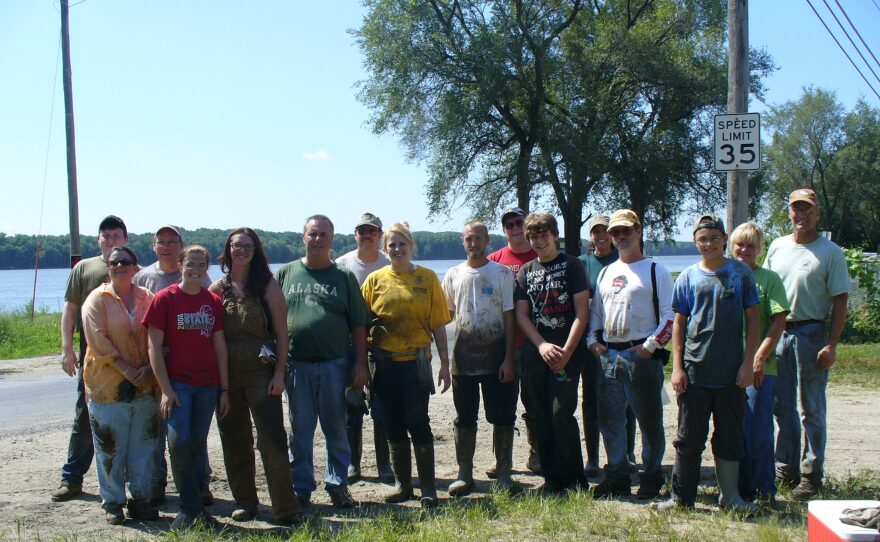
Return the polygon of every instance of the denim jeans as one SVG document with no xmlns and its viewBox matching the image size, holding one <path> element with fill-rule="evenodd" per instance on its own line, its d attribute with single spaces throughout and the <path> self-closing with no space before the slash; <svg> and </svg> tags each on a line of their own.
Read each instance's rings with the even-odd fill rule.
<svg viewBox="0 0 880 542">
<path fill-rule="evenodd" d="M 297 493 L 313 492 L 316 488 L 313 457 L 314 434 L 318 421 L 324 434 L 328 460 L 324 478 L 326 486 L 347 486 L 347 469 L 350 463 L 351 455 L 346 430 L 347 409 L 344 397 L 350 374 L 348 359 L 344 356 L 334 359 L 315 362 L 309 362 L 289 359 L 286 388 L 291 426 L 290 443 L 290 469 L 292 482 Z"/>
<path fill-rule="evenodd" d="M 750 497 L 759 492 L 764 495 L 775 495 L 774 434 L 773 415 L 772 413 L 776 376 L 765 376 L 762 386 L 758 388 L 751 386 L 746 389 L 747 398 L 743 425 L 745 440 L 745 455 L 740 462 L 739 479 L 739 489 L 742 496 Z"/>
<path fill-rule="evenodd" d="M 171 416 L 166 421 L 168 444 L 174 481 L 179 493 L 180 508 L 182 512 L 196 513 L 202 510 L 201 489 L 205 484 L 207 438 L 218 397 L 219 387 L 199 387 L 172 380 L 171 385 L 178 397 L 181 404 L 172 408 Z"/>
<path fill-rule="evenodd" d="M 458 428 L 476 427 L 479 411 L 480 393 L 482 389 L 483 404 L 486 419 L 491 425 L 514 426 L 516 418 L 516 405 L 518 397 L 517 382 L 501 383 L 496 373 L 487 375 L 452 375 L 452 382 L 453 400 L 457 415 L 453 423 Z"/>
<path fill-rule="evenodd" d="M 81 340 L 77 380 L 77 399 L 75 409 L 75 416 L 70 435 L 67 459 L 62 468 L 61 476 L 62 484 L 71 484 L 82 485 L 84 475 L 88 471 L 94 456 L 94 449 L 83 377 L 83 362 L 86 346 L 85 340 Z"/>
<path fill-rule="evenodd" d="M 642 462 L 644 466 L 642 480 L 661 483 L 664 477 L 661 468 L 665 447 L 661 393 L 664 378 L 661 360 L 640 358 L 635 352 L 610 349 L 600 357 L 598 405 L 599 424 L 605 445 L 608 464 L 605 469 L 606 478 L 618 485 L 630 486 L 629 466 L 627 456 L 627 408 L 631 406 L 641 430 L 642 438 Z"/>
<path fill-rule="evenodd" d="M 152 396 L 140 396 L 129 402 L 103 403 L 89 401 L 90 421 L 93 435 L 100 495 L 104 506 L 126 504 L 126 481 L 133 500 L 150 500 L 151 493 L 152 452 L 163 424 L 159 412 L 157 399 Z"/>
<path fill-rule="evenodd" d="M 816 322 L 785 331 L 776 349 L 778 370 L 774 413 L 778 426 L 775 458 L 778 467 L 792 477 L 796 475 L 798 462 L 800 462 L 800 474 L 821 477 L 823 473 L 827 433 L 826 410 L 826 390 L 828 379 L 828 371 L 819 369 L 817 363 L 818 353 L 828 343 L 824 323 Z M 802 423 L 805 447 L 801 453 Z M 800 400 L 801 417 L 798 413 L 798 399 Z"/>
</svg>

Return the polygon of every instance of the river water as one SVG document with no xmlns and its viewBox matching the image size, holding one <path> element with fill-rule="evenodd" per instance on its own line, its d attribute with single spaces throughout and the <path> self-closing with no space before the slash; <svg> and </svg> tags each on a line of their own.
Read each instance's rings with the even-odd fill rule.
<svg viewBox="0 0 880 542">
<path fill-rule="evenodd" d="M 7 312 L 22 309 L 30 302 L 34 291 L 34 270 L 0 270 L 0 312 Z M 67 278 L 69 274 L 69 269 L 40 269 L 37 275 L 36 286 L 36 307 L 56 313 L 62 309 Z M 699 255 L 688 255 L 684 256 L 660 256 L 654 257 L 672 272 L 679 272 L 699 260 Z M 462 262 L 460 260 L 423 260 L 416 263 L 434 270 L 441 279 L 449 268 Z M 209 268 L 209 276 L 215 280 L 223 276 L 219 266 L 214 265 Z M 271 264 L 273 271 L 283 264 Z"/>
</svg>

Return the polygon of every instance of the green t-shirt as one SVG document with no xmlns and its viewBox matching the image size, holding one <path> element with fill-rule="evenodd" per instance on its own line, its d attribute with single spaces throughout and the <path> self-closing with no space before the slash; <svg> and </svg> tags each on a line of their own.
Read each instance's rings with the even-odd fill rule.
<svg viewBox="0 0 880 542">
<path fill-rule="evenodd" d="M 759 298 L 760 334 L 761 342 L 766 336 L 773 316 L 783 312 L 789 312 L 789 305 L 783 283 L 778 274 L 767 269 L 761 268 L 753 269 L 757 285 Z M 770 354 L 764 364 L 766 375 L 773 376 L 777 375 L 777 365 L 775 355 Z"/>
<path fill-rule="evenodd" d="M 593 295 L 595 291 L 598 281 L 598 276 L 602 269 L 608 265 L 618 260 L 619 256 L 618 252 L 616 248 L 612 248 L 611 252 L 607 256 L 598 257 L 592 252 L 579 256 L 578 259 L 583 263 L 588 275 L 590 279 L 590 283 L 593 287 Z"/>
<path fill-rule="evenodd" d="M 300 259 L 284 265 L 276 271 L 275 277 L 279 282 L 287 304 L 287 316 L 289 343 L 289 358 L 297 360 L 319 361 L 338 358 L 346 355 L 349 347 L 351 330 L 369 324 L 369 314 L 356 278 L 350 270 L 332 265 L 326 269 L 316 270 L 306 268 Z"/>
<path fill-rule="evenodd" d="M 65 301 L 78 306 L 76 318 L 76 328 L 81 334 L 83 329 L 82 324 L 81 309 L 86 299 L 91 292 L 109 279 L 109 275 L 106 262 L 99 255 L 91 258 L 83 259 L 74 266 L 69 276 L 64 297 Z"/>
</svg>

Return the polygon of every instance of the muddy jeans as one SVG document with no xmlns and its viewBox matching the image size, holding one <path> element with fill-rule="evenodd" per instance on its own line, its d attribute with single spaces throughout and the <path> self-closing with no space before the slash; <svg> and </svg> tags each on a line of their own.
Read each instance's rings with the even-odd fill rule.
<svg viewBox="0 0 880 542">
<path fill-rule="evenodd" d="M 126 504 L 126 481 L 133 500 L 149 500 L 151 495 L 152 452 L 159 436 L 162 423 L 158 408 L 158 400 L 152 396 L 140 396 L 129 402 L 103 403 L 89 401 L 90 420 L 93 436 L 100 495 L 104 506 Z"/>
<path fill-rule="evenodd" d="M 206 481 L 206 458 L 207 438 L 218 397 L 219 387 L 199 387 L 172 380 L 171 384 L 181 404 L 172 408 L 171 416 L 166 421 L 169 451 L 173 476 L 179 495 L 180 508 L 181 512 L 196 513 L 202 510 L 201 489 Z"/>
</svg>

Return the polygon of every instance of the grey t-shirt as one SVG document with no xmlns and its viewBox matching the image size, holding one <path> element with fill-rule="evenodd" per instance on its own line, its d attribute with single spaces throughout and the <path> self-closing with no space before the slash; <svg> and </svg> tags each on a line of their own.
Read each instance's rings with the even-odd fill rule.
<svg viewBox="0 0 880 542">
<path fill-rule="evenodd" d="M 142 269 L 133 277 L 133 282 L 137 285 L 145 288 L 155 293 L 174 284 L 179 283 L 181 279 L 181 275 L 180 271 L 176 269 L 172 272 L 165 272 L 161 270 L 158 261 Z M 206 274 L 202 284 L 203 287 L 208 288 L 211 284 L 210 277 Z"/>
<path fill-rule="evenodd" d="M 383 252 L 379 250 L 378 257 L 373 262 L 365 262 L 359 259 L 357 255 L 357 250 L 353 250 L 336 259 L 336 264 L 341 267 L 347 268 L 354 273 L 359 285 L 363 284 L 369 274 L 382 268 L 390 264 L 388 256 Z"/>
</svg>

